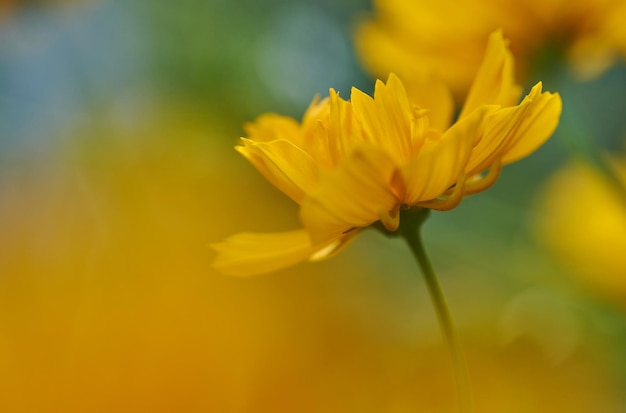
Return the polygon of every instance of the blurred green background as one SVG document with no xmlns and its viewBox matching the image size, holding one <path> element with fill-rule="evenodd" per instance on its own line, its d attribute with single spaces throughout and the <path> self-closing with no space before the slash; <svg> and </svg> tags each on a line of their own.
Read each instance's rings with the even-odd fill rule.
<svg viewBox="0 0 626 413">
<path fill-rule="evenodd" d="M 352 47 L 353 26 L 371 7 L 367 0 L 211 0 L 155 1 L 3 1 L 0 11 L 0 410 L 7 412 L 163 411 L 168 412 L 453 412 L 454 390 L 448 358 L 423 282 L 405 245 L 368 230 L 350 248 L 330 261 L 300 266 L 258 279 L 232 279 L 213 272 L 208 244 L 240 231 L 278 231 L 297 227 L 296 206 L 268 183 L 233 149 L 245 123 L 268 111 L 300 117 L 315 93 L 325 96 L 331 86 L 347 97 L 352 85 L 370 93 L 374 82 L 360 67 Z M 615 154 L 622 154 L 626 135 L 626 68 L 622 63 L 592 82 L 578 83 L 563 69 L 553 66 L 543 79 L 545 89 L 560 92 L 565 103 L 562 124 L 554 138 L 530 158 L 506 167 L 493 189 L 467 199 L 454 211 L 434 214 L 425 227 L 425 241 L 446 292 L 472 372 L 477 412 L 626 412 L 626 274 L 617 274 L 622 289 L 612 296 L 573 276 L 545 247 L 536 231 L 546 180 L 588 142 Z"/>
</svg>

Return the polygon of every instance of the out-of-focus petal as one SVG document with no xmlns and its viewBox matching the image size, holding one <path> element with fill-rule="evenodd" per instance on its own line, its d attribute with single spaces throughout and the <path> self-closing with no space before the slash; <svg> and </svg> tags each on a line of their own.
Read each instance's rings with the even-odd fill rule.
<svg viewBox="0 0 626 413">
<path fill-rule="evenodd" d="M 471 68 L 478 67 L 484 46 L 485 21 L 479 13 L 474 13 L 474 8 L 480 7 L 464 1 L 462 8 L 455 3 L 446 8 L 444 14 L 437 10 L 437 6 L 431 7 L 432 2 L 417 2 L 413 0 L 396 1 L 383 0 L 374 2 L 378 17 L 369 20 L 365 19 L 357 26 L 354 38 L 357 52 L 367 70 L 379 78 L 385 78 L 392 70 L 403 79 L 422 78 L 434 75 L 442 78 L 455 93 L 457 98 L 461 99 L 473 78 L 475 72 Z M 464 20 L 463 30 L 449 31 L 450 16 L 458 16 Z M 473 19 L 466 19 L 469 14 Z M 437 38 L 433 40 L 433 32 Z"/>
<path fill-rule="evenodd" d="M 485 104 L 494 105 L 509 106 L 513 105 L 518 101 L 521 91 L 521 87 L 515 83 L 514 74 L 514 63 L 512 54 L 507 47 L 506 42 L 501 31 L 497 30 L 490 35 L 484 59 L 472 84 L 459 118 L 466 116 L 480 106 Z"/>
<path fill-rule="evenodd" d="M 407 94 L 411 102 L 427 110 L 428 117 L 430 126 L 437 130 L 444 131 L 450 126 L 455 107 L 453 96 L 448 86 L 441 80 L 433 76 L 427 76 L 417 80 L 415 76 L 404 81 Z"/>
<path fill-rule="evenodd" d="M 245 123 L 244 128 L 248 138 L 257 142 L 267 142 L 280 139 L 291 140 L 296 136 L 298 136 L 300 127 L 299 123 L 293 118 L 272 113 L 268 113 L 260 116 L 253 122 Z"/>
<path fill-rule="evenodd" d="M 245 276 L 260 275 L 291 266 L 307 259 L 316 251 L 306 230 L 302 229 L 293 231 L 274 233 L 242 233 L 234 235 L 222 242 L 210 245 L 218 254 L 212 266 L 226 275 Z"/>
<path fill-rule="evenodd" d="M 601 293 L 604 297 L 612 299 L 622 306 L 626 305 L 626 208 L 623 195 L 615 184 L 626 186 L 626 162 L 622 159 L 606 159 L 618 181 L 613 184 L 600 172 L 587 165 L 580 163 L 568 163 L 548 179 L 545 186 L 538 199 L 537 210 L 533 221 L 538 239 L 553 252 L 558 260 L 571 274 L 579 277 L 586 285 Z"/>
<path fill-rule="evenodd" d="M 525 0 L 521 1 L 509 0 L 375 0 L 373 4 L 374 13 L 364 16 L 355 29 L 355 44 L 357 53 L 367 70 L 376 77 L 383 78 L 392 70 L 408 83 L 410 78 L 433 74 L 443 79 L 452 90 L 458 103 L 462 103 L 468 92 L 485 52 L 485 40 L 493 30 L 500 28 L 511 43 L 519 75 L 526 76 L 537 71 L 547 63 L 554 67 L 558 65 L 557 59 L 565 57 L 583 77 L 597 76 L 626 55 L 626 3 L 622 0 Z M 489 101 L 482 103 L 498 104 L 502 102 Z"/>
</svg>

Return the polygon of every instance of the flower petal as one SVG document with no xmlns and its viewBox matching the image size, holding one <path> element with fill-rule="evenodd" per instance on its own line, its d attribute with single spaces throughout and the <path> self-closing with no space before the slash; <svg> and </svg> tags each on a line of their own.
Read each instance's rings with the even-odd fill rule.
<svg viewBox="0 0 626 413">
<path fill-rule="evenodd" d="M 334 166 L 354 147 L 363 141 L 363 135 L 360 123 L 355 118 L 352 103 L 340 98 L 337 92 L 332 87 L 329 91 L 330 110 L 329 123 L 325 138 L 327 144 L 328 158 L 332 160 L 332 166 Z M 318 134 L 317 140 L 322 140 L 322 134 Z"/>
<path fill-rule="evenodd" d="M 360 232 L 360 230 L 353 230 L 348 233 L 340 238 L 330 241 L 324 244 L 320 247 L 315 248 L 314 253 L 309 257 L 309 261 L 314 262 L 325 260 L 334 256 L 345 249 L 356 237 Z"/>
<path fill-rule="evenodd" d="M 267 142 L 280 139 L 292 140 L 296 136 L 300 135 L 300 124 L 293 118 L 272 113 L 268 113 L 260 116 L 253 122 L 248 123 L 243 126 L 249 139 L 259 142 Z"/>
<path fill-rule="evenodd" d="M 463 172 L 469 157 L 471 149 L 483 125 L 483 119 L 488 112 L 494 109 L 490 106 L 483 106 L 448 129 L 440 139 L 433 139 L 427 140 L 417 157 L 401 167 L 401 178 L 395 176 L 395 180 L 404 182 L 405 191 L 401 198 L 403 202 L 409 205 L 416 205 L 422 202 L 432 200 L 442 195 L 455 184 L 459 176 Z"/>
<path fill-rule="evenodd" d="M 300 217 L 303 224 L 309 231 L 314 242 L 340 237 L 349 231 L 372 224 L 380 218 L 381 211 L 392 211 L 399 201 L 392 191 L 389 183 L 395 167 L 394 163 L 385 153 L 374 147 L 367 145 L 363 145 L 358 147 L 333 170 L 320 177 L 320 182 L 318 186 L 301 204 Z"/>
<path fill-rule="evenodd" d="M 354 231 L 347 235 L 320 243 L 313 246 L 309 233 L 304 229 L 275 233 L 241 233 L 230 237 L 222 242 L 209 245 L 218 253 L 212 265 L 215 269 L 227 275 L 240 276 L 249 276 L 260 275 L 283 269 L 307 260 L 318 261 L 329 258 L 341 251 L 355 238 L 359 231 Z"/>
<path fill-rule="evenodd" d="M 306 260 L 314 253 L 315 249 L 312 245 L 309 235 L 305 229 L 286 232 L 261 234 L 251 233 L 241 233 L 230 237 L 223 242 L 210 245 L 218 254 L 212 265 L 221 272 L 229 275 L 242 276 L 258 275 L 285 268 Z"/>
<path fill-rule="evenodd" d="M 511 163 L 527 156 L 534 151 L 540 146 L 552 135 L 558 124 L 562 109 L 562 102 L 558 93 L 554 94 L 547 92 L 542 92 L 542 84 L 539 82 L 525 99 L 528 103 L 528 109 L 519 126 L 514 132 L 510 138 L 506 147 L 503 152 L 502 159 L 503 164 Z"/>
<path fill-rule="evenodd" d="M 242 138 L 243 145 L 235 148 L 241 153 L 258 169 L 265 178 L 296 202 L 300 203 L 308 192 L 312 190 L 317 183 L 319 170 L 314 160 L 304 151 L 287 140 L 277 140 L 269 142 L 256 142 L 248 139 Z"/>
<path fill-rule="evenodd" d="M 467 176 L 472 176 L 492 167 L 493 163 L 498 159 L 504 164 L 513 162 L 526 156 L 534 151 L 550 137 L 557 125 L 561 110 L 560 96 L 541 92 L 541 83 L 538 83 L 531 91 L 529 95 L 518 105 L 501 109 L 489 114 L 486 118 L 484 132 L 474 148 L 466 169 Z"/>
<path fill-rule="evenodd" d="M 486 104 L 491 105 L 512 106 L 518 101 L 522 89 L 519 85 L 515 84 L 514 73 L 514 63 L 512 54 L 508 48 L 502 32 L 499 30 L 492 33 L 489 38 L 486 52 L 482 63 L 471 86 L 463 108 L 459 116 L 459 120 L 468 115 L 478 107 Z"/>
<path fill-rule="evenodd" d="M 411 102 L 422 108 L 427 109 L 428 118 L 431 127 L 440 131 L 444 131 L 450 126 L 455 107 L 452 94 L 448 86 L 442 81 L 434 76 L 424 77 L 418 80 L 414 77 L 404 82 L 408 96 Z"/>
<path fill-rule="evenodd" d="M 508 144 L 523 121 L 529 109 L 528 100 L 517 106 L 502 108 L 495 107 L 486 117 L 482 131 L 483 131 L 473 149 L 465 169 L 467 176 L 472 177 L 491 167 L 494 162 L 501 157 Z"/>
<path fill-rule="evenodd" d="M 352 89 L 351 99 L 355 114 L 361 122 L 368 141 L 384 150 L 395 159 L 402 160 L 408 159 L 412 152 L 413 147 L 411 126 L 412 126 L 413 109 L 410 104 L 403 85 L 399 78 L 391 73 L 386 84 L 379 80 L 376 81 L 374 99 L 355 88 Z"/>
</svg>

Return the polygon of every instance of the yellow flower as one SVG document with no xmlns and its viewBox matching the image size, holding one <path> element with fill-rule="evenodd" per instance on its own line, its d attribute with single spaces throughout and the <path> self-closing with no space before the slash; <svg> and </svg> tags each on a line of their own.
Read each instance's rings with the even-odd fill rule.
<svg viewBox="0 0 626 413">
<path fill-rule="evenodd" d="M 611 65 L 617 56 L 626 56 L 626 4 L 624 0 L 503 0 L 440 0 L 436 1 L 414 0 L 376 0 L 376 14 L 360 23 L 355 36 L 357 49 L 367 69 L 377 76 L 383 76 L 392 71 L 407 79 L 434 73 L 448 83 L 458 98 L 467 92 L 484 51 L 484 42 L 491 31 L 500 26 L 512 42 L 519 72 L 525 74 L 532 59 L 537 58 L 541 50 L 559 47 L 581 76 L 595 76 Z"/>
<path fill-rule="evenodd" d="M 513 61 L 501 33 L 491 34 L 486 54 L 467 100 L 456 122 L 450 126 L 450 106 L 445 88 L 431 87 L 407 93 L 398 77 L 392 74 L 386 83 L 377 80 L 373 98 L 353 87 L 350 101 L 342 100 L 332 88 L 328 99 L 312 101 L 300 124 L 292 118 L 271 114 L 263 115 L 246 128 L 248 136 L 237 149 L 272 183 L 299 204 L 302 229 L 274 234 L 239 234 L 212 246 L 218 253 L 214 265 L 224 273 L 246 275 L 265 273 L 303 261 L 325 258 L 337 252 L 354 238 L 360 230 L 379 221 L 390 231 L 398 229 L 400 208 L 419 207 L 443 210 L 454 208 L 464 196 L 484 190 L 496 181 L 502 166 L 527 156 L 543 143 L 554 131 L 562 109 L 559 95 L 542 92 L 539 82 L 519 104 L 520 87 L 513 82 Z M 440 103 L 425 107 L 421 102 Z"/>
<path fill-rule="evenodd" d="M 571 274 L 578 277 L 585 285 L 607 297 L 615 299 L 623 304 L 626 303 L 626 216 L 626 197 L 602 173 L 583 163 L 568 164 L 557 172 L 546 184 L 537 212 L 537 234 L 540 239 Z M 610 164 L 622 186 L 626 188 L 626 160 L 612 160 Z"/>
</svg>

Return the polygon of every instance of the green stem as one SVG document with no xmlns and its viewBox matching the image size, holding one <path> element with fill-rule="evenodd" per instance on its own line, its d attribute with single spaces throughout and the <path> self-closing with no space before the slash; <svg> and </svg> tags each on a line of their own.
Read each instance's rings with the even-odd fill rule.
<svg viewBox="0 0 626 413">
<path fill-rule="evenodd" d="M 459 412 L 468 413 L 473 411 L 471 388 L 468 369 L 464 355 L 457 338 L 450 313 L 443 293 L 431 263 L 425 250 L 420 234 L 421 226 L 431 210 L 420 208 L 408 211 L 400 229 L 400 235 L 405 239 L 413 254 L 421 270 L 427 285 L 430 296 L 438 318 L 442 332 L 451 353 L 457 387 L 459 404 Z"/>
</svg>

